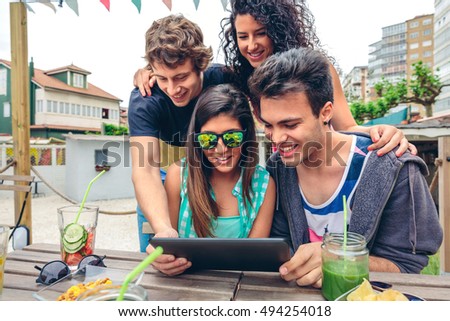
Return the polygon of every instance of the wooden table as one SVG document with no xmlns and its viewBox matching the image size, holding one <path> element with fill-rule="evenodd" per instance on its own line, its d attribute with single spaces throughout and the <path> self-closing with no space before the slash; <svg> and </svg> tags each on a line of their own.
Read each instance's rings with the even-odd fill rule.
<svg viewBox="0 0 450 321">
<path fill-rule="evenodd" d="M 162 300 L 170 301 L 185 300 L 201 301 L 205 300 L 224 301 L 236 300 L 279 301 L 309 301 L 324 300 L 321 295 L 320 290 L 308 287 L 298 287 L 294 282 L 288 283 L 281 279 L 277 273 L 226 271 L 201 271 L 188 273 L 175 277 L 168 277 L 148 267 L 140 285 L 147 289 L 149 299 L 157 301 Z M 34 282 L 40 272 L 33 267 L 37 264 L 41 266 L 52 260 L 60 259 L 59 246 L 48 244 L 32 244 L 22 250 L 18 250 L 8 254 L 5 266 L 4 287 L 0 300 L 7 301 L 21 301 L 34 300 L 32 293 L 40 290 L 43 286 Z M 438 276 L 412 275 L 388 273 L 371 273 L 370 279 L 392 283 L 395 289 L 417 295 L 429 300 L 450 300 L 450 276 Z M 130 270 L 146 257 L 144 253 L 134 252 L 98 249 L 96 255 L 107 255 L 105 262 L 108 267 Z"/>
</svg>

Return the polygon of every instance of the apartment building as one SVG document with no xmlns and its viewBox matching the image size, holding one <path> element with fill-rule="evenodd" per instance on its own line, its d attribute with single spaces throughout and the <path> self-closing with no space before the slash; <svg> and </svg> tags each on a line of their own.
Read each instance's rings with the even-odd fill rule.
<svg viewBox="0 0 450 321">
<path fill-rule="evenodd" d="M 394 83 L 406 77 L 406 60 L 407 52 L 406 31 L 407 29 L 406 22 L 400 23 L 382 28 L 382 40 L 374 43 L 369 46 L 369 62 L 368 66 L 369 72 L 369 86 L 372 87 L 384 77 L 387 80 Z"/>
<path fill-rule="evenodd" d="M 414 71 L 413 64 L 421 61 L 431 69 L 433 69 L 433 30 L 434 22 L 433 24 L 434 14 L 429 14 L 427 15 L 422 15 L 406 21 L 407 29 L 407 35 L 406 39 L 407 47 L 407 54 L 406 58 L 407 72 L 406 77 L 409 82 Z"/>
<path fill-rule="evenodd" d="M 404 22 L 388 26 L 382 28 L 382 38 L 379 42 L 374 43 L 369 46 L 368 83 L 369 100 L 373 100 L 378 99 L 374 90 L 374 85 L 383 78 L 394 83 L 406 78 L 409 82 L 414 71 L 413 64 L 421 61 L 433 69 L 434 63 L 434 56 L 433 52 L 434 42 L 434 14 L 427 14 L 414 17 Z M 424 114 L 424 110 L 421 106 L 412 104 L 412 111 Z"/>
<path fill-rule="evenodd" d="M 350 73 L 346 75 L 343 81 L 343 87 L 344 93 L 348 101 L 356 101 L 367 102 L 369 93 L 368 88 L 368 66 L 354 66 Z"/>
<path fill-rule="evenodd" d="M 450 84 L 450 0 L 435 0 L 434 29 L 434 68 L 443 83 Z M 450 87 L 443 87 L 443 89 L 434 107 L 434 115 L 437 116 L 450 113 Z"/>
<path fill-rule="evenodd" d="M 423 15 L 417 16 L 412 19 L 406 21 L 407 29 L 407 52 L 406 63 L 407 69 L 406 78 L 408 82 L 410 81 L 414 70 L 413 64 L 421 61 L 433 71 L 433 53 L 434 39 L 433 24 L 434 14 L 429 14 L 427 15 Z M 411 104 L 412 110 L 414 112 L 418 112 L 423 116 L 425 113 L 425 109 L 420 104 Z"/>
<path fill-rule="evenodd" d="M 31 81 L 30 90 L 30 137 L 37 137 L 48 138 L 52 137 L 61 138 L 63 134 L 70 133 L 100 132 L 103 123 L 120 125 L 120 99 L 95 86 L 87 81 L 90 72 L 74 65 L 70 65 L 46 71 L 35 68 L 32 61 L 29 68 Z M 11 86 L 11 65 L 9 61 L 0 59 L 0 135 L 12 135 Z"/>
</svg>

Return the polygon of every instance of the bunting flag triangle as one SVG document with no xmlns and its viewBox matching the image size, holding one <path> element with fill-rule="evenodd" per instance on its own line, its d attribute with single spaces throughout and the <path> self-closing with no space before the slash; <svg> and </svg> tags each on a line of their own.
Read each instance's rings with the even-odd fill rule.
<svg viewBox="0 0 450 321">
<path fill-rule="evenodd" d="M 141 0 L 132 0 L 132 3 L 136 6 L 139 13 L 140 13 L 141 9 Z"/>
<path fill-rule="evenodd" d="M 52 0 L 39 0 L 36 2 L 42 3 L 44 5 L 50 7 L 56 14 L 56 9 L 54 5 L 50 2 Z"/>
<path fill-rule="evenodd" d="M 69 8 L 73 10 L 76 14 L 78 16 L 79 16 L 78 5 L 77 0 L 65 0 L 66 3 Z"/>
<path fill-rule="evenodd" d="M 162 1 L 168 8 L 170 12 L 172 9 L 172 0 L 162 0 Z"/>
<path fill-rule="evenodd" d="M 101 3 L 105 6 L 108 11 L 110 11 L 110 0 L 100 0 Z"/>
<path fill-rule="evenodd" d="M 198 8 L 200 0 L 193 0 L 195 5 L 196 10 L 198 10 Z"/>
<path fill-rule="evenodd" d="M 28 11 L 33 12 L 31 13 L 35 13 L 35 12 L 29 4 L 25 2 L 26 3 L 24 3 Z"/>
<path fill-rule="evenodd" d="M 228 0 L 221 0 L 222 5 L 224 10 L 226 10 L 228 2 Z"/>
</svg>

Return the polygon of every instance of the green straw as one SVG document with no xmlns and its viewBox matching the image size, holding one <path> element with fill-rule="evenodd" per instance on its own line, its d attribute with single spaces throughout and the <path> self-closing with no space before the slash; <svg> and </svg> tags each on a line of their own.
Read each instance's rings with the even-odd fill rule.
<svg viewBox="0 0 450 321">
<path fill-rule="evenodd" d="M 119 295 L 116 299 L 116 301 L 123 301 L 124 295 L 128 288 L 128 284 L 140 273 L 150 264 L 158 257 L 163 253 L 163 248 L 159 246 L 155 249 L 155 250 L 140 263 L 126 276 L 121 288 Z"/>
<path fill-rule="evenodd" d="M 347 239 L 347 210 L 346 197 L 347 196 L 343 195 L 343 202 L 344 220 L 344 239 L 343 244 L 344 252 L 346 251 Z"/>
<path fill-rule="evenodd" d="M 75 220 L 74 223 L 77 223 L 85 203 L 87 197 L 91 187 L 94 182 L 107 171 L 105 170 L 104 170 L 98 174 L 94 179 L 92 179 L 88 185 L 87 189 L 82 200 L 80 207 Z"/>
</svg>

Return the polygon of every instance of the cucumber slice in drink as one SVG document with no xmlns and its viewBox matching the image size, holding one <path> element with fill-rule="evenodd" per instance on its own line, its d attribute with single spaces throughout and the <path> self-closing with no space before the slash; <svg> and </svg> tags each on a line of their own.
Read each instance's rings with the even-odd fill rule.
<svg viewBox="0 0 450 321">
<path fill-rule="evenodd" d="M 84 247 L 85 243 L 84 241 L 80 240 L 79 242 L 73 243 L 66 243 L 63 239 L 63 244 L 65 252 L 68 253 L 75 253 L 79 251 L 80 249 Z"/>
<path fill-rule="evenodd" d="M 75 223 L 71 223 L 65 227 L 63 236 L 64 240 L 68 243 L 75 243 L 83 239 L 84 237 L 85 231 L 86 233 L 85 228 L 81 225 Z"/>
<path fill-rule="evenodd" d="M 70 223 L 72 224 L 67 225 L 64 231 L 63 238 L 63 242 L 64 250 L 68 253 L 74 253 L 80 250 L 86 244 L 87 236 L 87 232 L 85 228 L 81 225 L 74 223 Z"/>
</svg>

